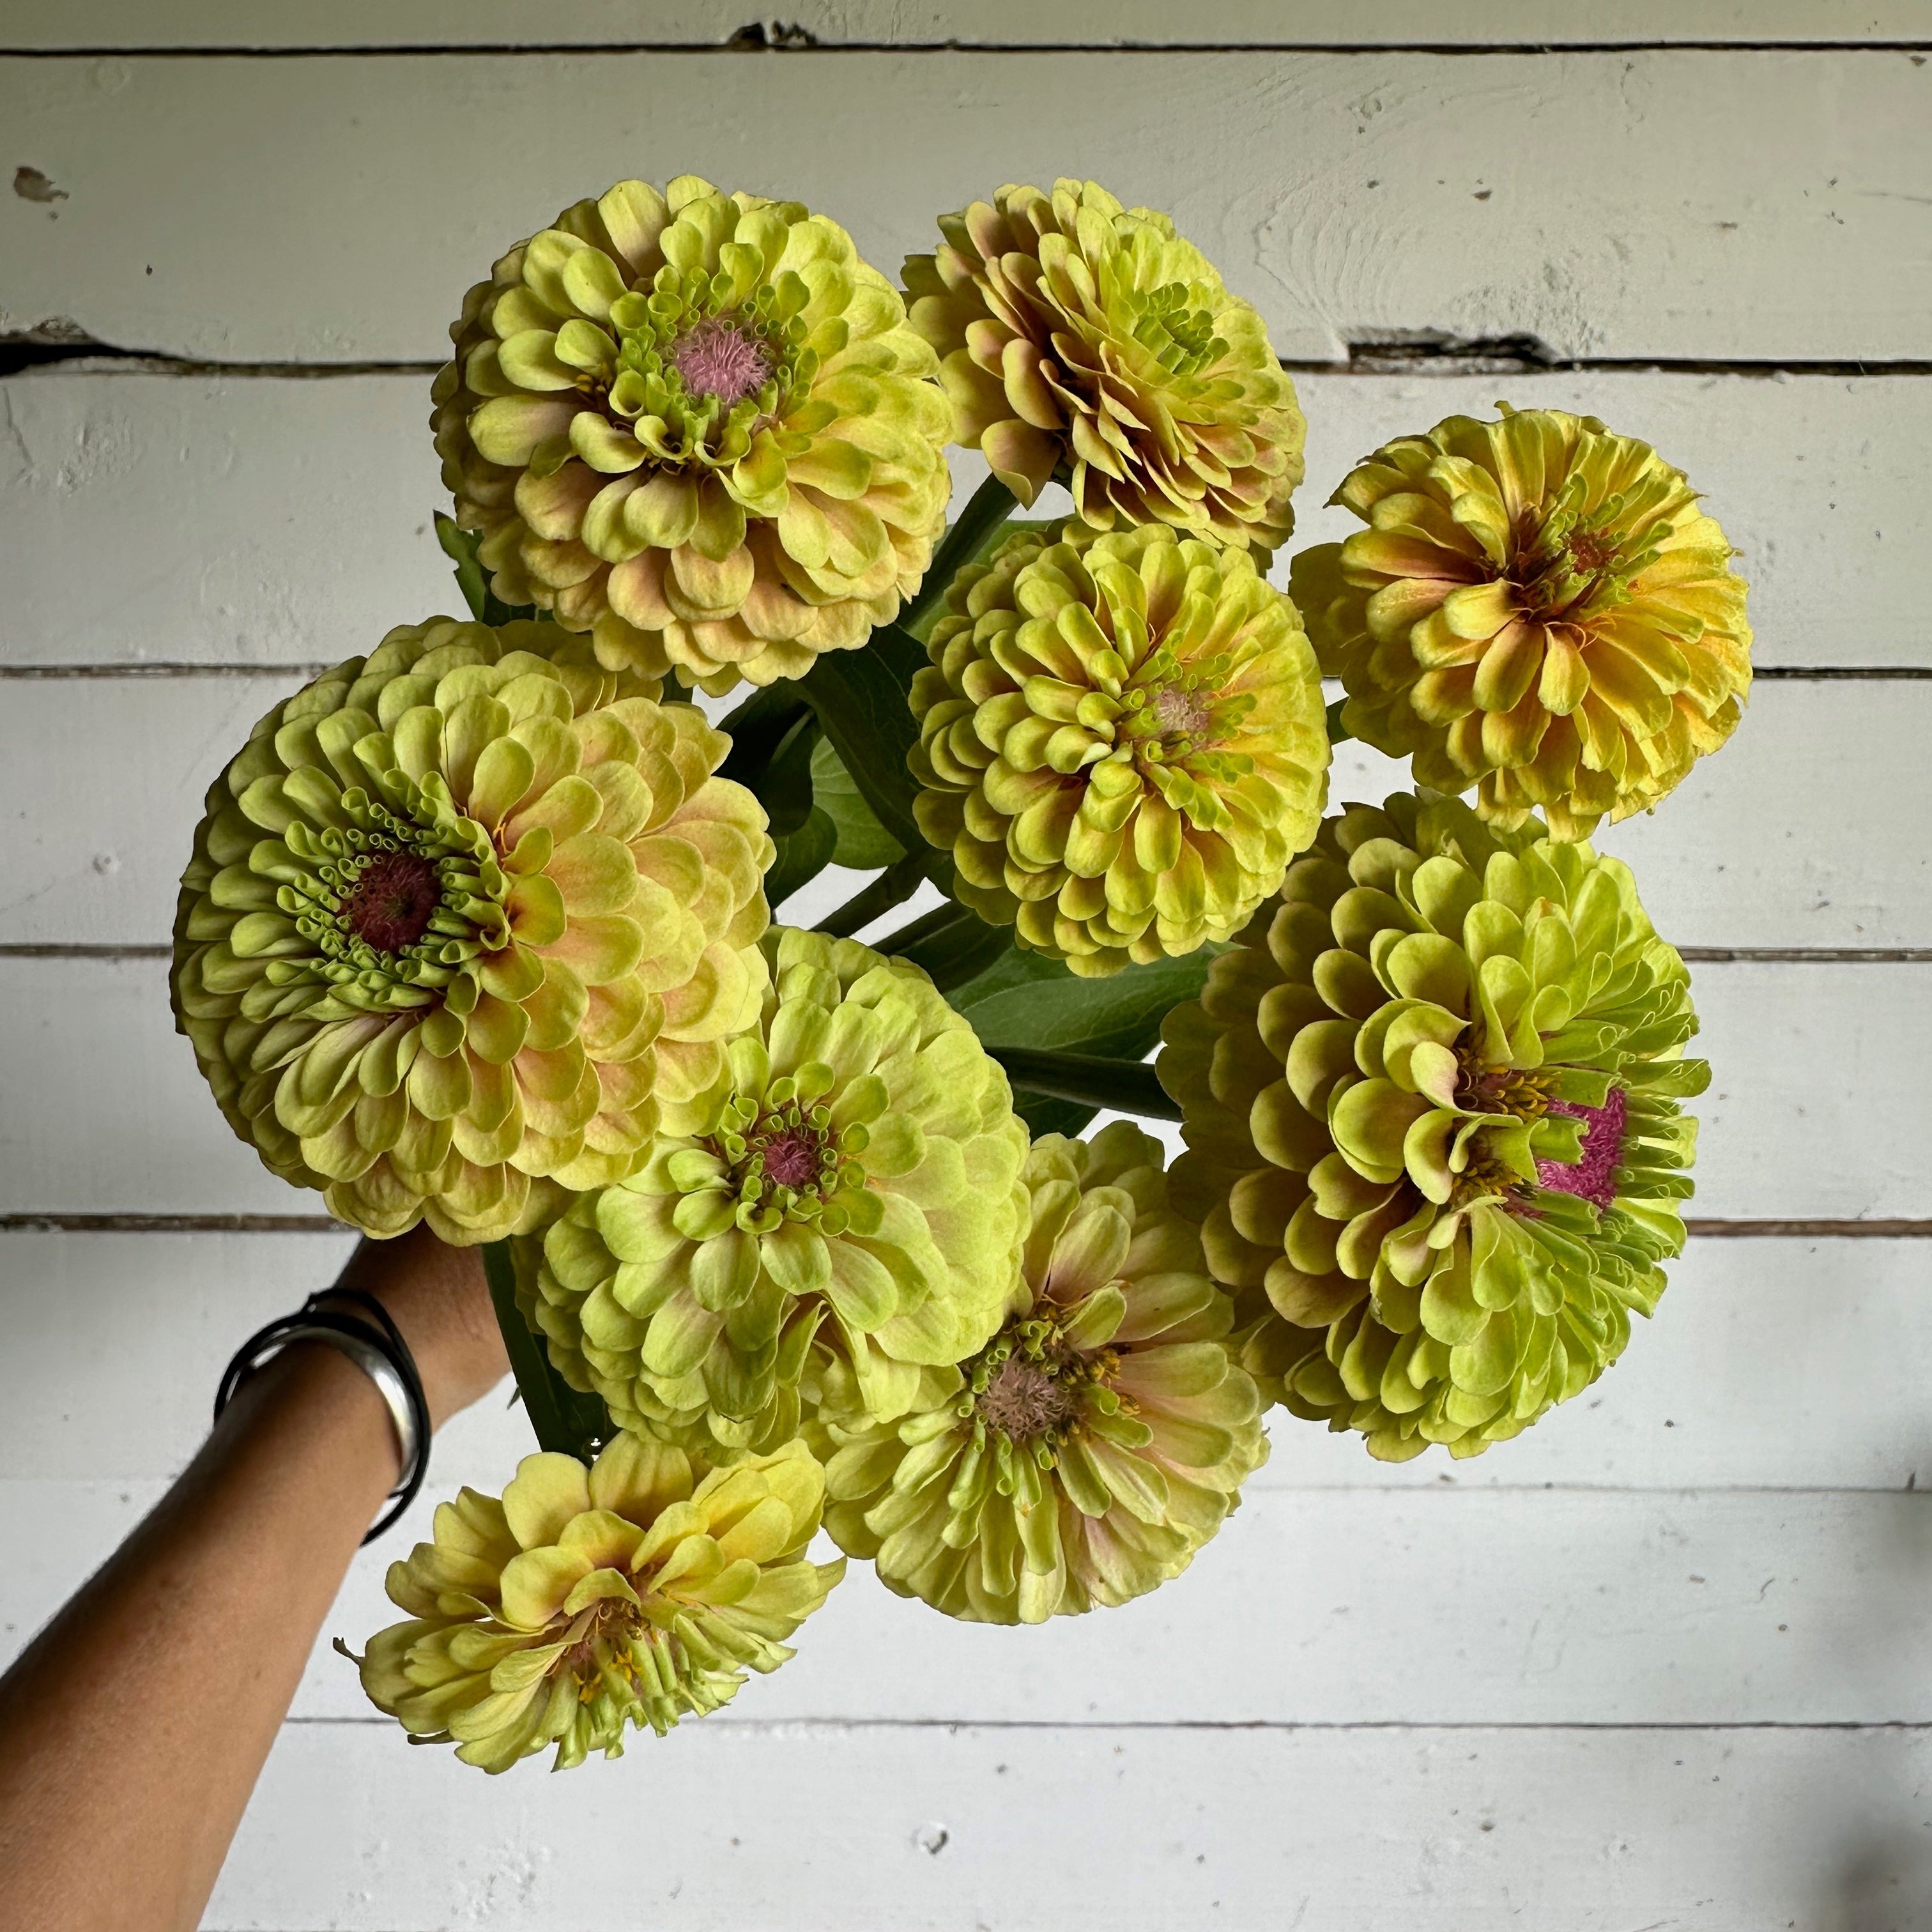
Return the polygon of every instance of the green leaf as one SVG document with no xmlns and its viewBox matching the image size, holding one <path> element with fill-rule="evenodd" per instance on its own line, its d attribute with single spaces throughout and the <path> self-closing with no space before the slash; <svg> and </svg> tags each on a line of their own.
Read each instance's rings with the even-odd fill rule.
<svg viewBox="0 0 1932 1932">
<path fill-rule="evenodd" d="M 520 619 L 550 622 L 551 614 L 532 607 L 510 606 L 498 599 L 490 588 L 488 576 L 478 556 L 482 533 L 463 531 L 448 515 L 440 512 L 434 514 L 434 524 L 440 546 L 453 562 L 457 582 L 474 620 L 494 626 Z"/>
<path fill-rule="evenodd" d="M 754 692 L 719 722 L 718 728 L 732 739 L 732 748 L 716 774 L 757 790 L 757 779 L 797 720 L 811 709 L 797 682 L 782 679 Z"/>
<path fill-rule="evenodd" d="M 813 754 L 821 738 L 818 721 L 808 710 L 796 720 L 751 787 L 766 806 L 770 832 L 775 838 L 782 838 L 800 830 L 814 812 Z"/>
<path fill-rule="evenodd" d="M 1198 997 L 1218 946 L 1210 946 L 1186 956 L 1128 967 L 1108 978 L 1082 978 L 1043 955 L 1013 947 L 948 995 L 951 1004 L 970 1020 L 987 1046 L 1053 1048 L 1134 1061 L 1140 1060 L 1158 1040 L 1162 1022 L 1173 1006 Z"/>
<path fill-rule="evenodd" d="M 1085 1054 L 1044 1051 L 1024 1047 L 989 1048 L 992 1057 L 1005 1068 L 1013 1087 L 1059 1100 L 1161 1120 L 1178 1120 L 1182 1118 L 1180 1106 L 1162 1089 L 1153 1068 L 1145 1064 Z"/>
<path fill-rule="evenodd" d="M 1326 731 L 1331 746 L 1349 741 L 1354 735 L 1344 727 L 1342 721 L 1344 708 L 1348 700 L 1346 696 L 1326 706 L 1324 714 Z"/>
<path fill-rule="evenodd" d="M 831 818 L 838 835 L 833 862 L 854 870 L 871 871 L 892 866 L 905 856 L 904 848 L 880 824 L 830 741 L 820 736 L 814 746 L 810 768 L 814 802 Z"/>
<path fill-rule="evenodd" d="M 928 850 L 913 815 L 912 802 L 916 790 L 906 759 L 918 736 L 909 702 L 913 676 L 928 662 L 922 648 L 898 626 L 888 625 L 875 629 L 867 644 L 856 650 L 823 652 L 801 685 L 835 751 L 880 825 L 908 852 Z"/>
<path fill-rule="evenodd" d="M 1175 1118 L 1165 1096 L 1150 1088 L 1142 1061 L 1157 1042 L 1166 1014 L 1177 1004 L 1198 996 L 1218 946 L 1184 957 L 1131 966 L 1106 979 L 1084 979 L 1043 955 L 1010 946 L 1004 954 L 947 996 L 998 1059 L 1023 1049 L 1077 1057 L 1076 1072 L 1093 1062 L 1120 1062 L 1130 1085 L 1112 1099 L 1067 1092 L 1068 1067 L 1060 1066 L 1060 1081 L 1042 1091 L 1023 1087 L 1015 1076 L 1015 1107 L 1033 1133 L 1078 1133 L 1103 1105 L 1163 1118 Z"/>
<path fill-rule="evenodd" d="M 777 855 L 765 878 L 766 898 L 774 912 L 788 899 L 831 862 L 837 833 L 831 820 L 825 812 L 814 806 L 801 826 L 794 831 L 776 838 Z"/>
<path fill-rule="evenodd" d="M 507 1241 L 484 1244 L 482 1256 L 490 1298 L 524 1407 L 542 1449 L 574 1455 L 589 1462 L 598 1445 L 615 1433 L 604 1405 L 597 1397 L 574 1390 L 560 1376 L 550 1360 L 547 1344 L 527 1324 L 517 1304 L 514 1269 Z"/>
</svg>

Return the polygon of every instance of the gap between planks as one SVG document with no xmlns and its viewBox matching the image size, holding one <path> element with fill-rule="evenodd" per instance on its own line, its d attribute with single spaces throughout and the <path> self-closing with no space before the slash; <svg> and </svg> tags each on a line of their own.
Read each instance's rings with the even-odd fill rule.
<svg viewBox="0 0 1932 1932">
<path fill-rule="evenodd" d="M 1677 948 L 1680 958 L 1690 964 L 1932 964 L 1931 948 L 1682 947 Z M 172 958 L 172 946 L 161 943 L 0 942 L 0 959 L 121 961 Z"/>
<path fill-rule="evenodd" d="M 946 38 L 926 41 L 823 40 L 801 27 L 753 22 L 722 40 L 703 41 L 515 42 L 278 46 L 10 47 L 0 44 L 0 57 L 37 60 L 132 60 L 465 58 L 521 58 L 624 55 L 706 56 L 724 53 L 797 53 L 822 55 L 1119 56 L 1273 55 L 1541 58 L 1565 55 L 1690 54 L 1914 54 L 1932 51 L 1932 41 L 1920 40 L 1614 40 L 1564 42 L 1436 43 L 1166 42 L 1149 40 L 1012 42 Z"/>
<path fill-rule="evenodd" d="M 0 680 L 39 681 L 188 679 L 314 678 L 333 666 L 320 661 L 271 664 L 245 664 L 173 660 L 111 663 L 0 664 Z M 1760 667 L 1754 668 L 1754 679 L 1767 682 L 1884 682 L 1932 680 L 1932 665 L 1919 666 Z"/>
<path fill-rule="evenodd" d="M 1459 1734 L 1506 1732 L 1684 1734 L 1748 1732 L 1932 1733 L 1932 1721 L 1901 1720 L 1044 1720 L 955 1718 L 862 1718 L 806 1716 L 781 1719 L 748 1718 L 713 1713 L 705 1720 L 709 1729 L 778 1736 L 805 1731 L 832 1734 L 887 1731 L 1090 1732 L 1222 1732 L 1321 1733 L 1370 1732 Z M 394 1719 L 374 1711 L 368 1714 L 290 1715 L 283 1720 L 284 1726 L 394 1728 Z"/>
<path fill-rule="evenodd" d="M 1283 359 L 1280 365 L 1290 374 L 1316 376 L 1406 375 L 1450 377 L 1594 373 L 1730 376 L 1766 380 L 1793 377 L 1920 379 L 1932 374 L 1932 358 L 1758 359 L 1557 356 L 1532 337 L 1516 336 L 1478 340 L 1444 339 L 1438 331 L 1380 331 L 1374 338 L 1350 341 L 1346 360 Z M 160 352 L 109 344 L 64 329 L 55 334 L 34 329 L 0 334 L 0 379 L 28 373 L 308 381 L 384 376 L 433 378 L 444 365 L 441 361 L 236 362 L 174 357 Z"/>
<path fill-rule="evenodd" d="M 0 1214 L 0 1232 L 316 1234 L 346 1234 L 354 1230 L 326 1215 L 224 1214 L 41 1213 L 27 1211 Z M 1686 1217 L 1685 1226 L 1690 1236 L 1703 1238 L 1842 1239 L 1932 1239 L 1932 1220 L 1894 1219 L 1845 1220 L 1720 1220 Z"/>
</svg>

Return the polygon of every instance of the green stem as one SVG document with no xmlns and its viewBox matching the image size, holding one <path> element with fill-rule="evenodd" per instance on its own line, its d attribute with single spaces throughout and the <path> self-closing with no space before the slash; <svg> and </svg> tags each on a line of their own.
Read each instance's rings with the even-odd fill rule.
<svg viewBox="0 0 1932 1932">
<path fill-rule="evenodd" d="M 605 1407 L 597 1397 L 572 1390 L 551 1364 L 546 1342 L 530 1328 L 517 1304 L 514 1267 L 507 1240 L 484 1244 L 482 1256 L 492 1304 L 526 1412 L 542 1449 L 573 1455 L 586 1462 L 592 1459 L 597 1446 L 614 1433 Z"/>
<path fill-rule="evenodd" d="M 880 940 L 875 950 L 896 956 L 902 956 L 908 947 L 918 946 L 958 920 L 962 909 L 956 903 L 949 901 Z"/>
<path fill-rule="evenodd" d="M 875 950 L 890 956 L 902 957 L 924 970 L 940 992 L 950 994 L 1014 950 L 1012 929 L 990 924 L 969 908 L 950 902 L 875 944 Z"/>
<path fill-rule="evenodd" d="M 919 622 L 944 592 L 959 567 L 972 559 L 992 530 L 1018 506 L 1013 493 L 995 476 L 989 475 L 974 494 L 937 549 L 917 592 L 898 615 L 898 623 L 908 630 Z"/>
<path fill-rule="evenodd" d="M 1161 1087 L 1153 1067 L 1144 1063 L 1114 1060 L 1096 1055 L 1014 1047 L 992 1047 L 987 1051 L 1006 1070 L 1013 1086 L 1031 1093 L 1155 1119 L 1178 1121 L 1182 1117 L 1181 1108 Z"/>
<path fill-rule="evenodd" d="M 933 854 L 912 853 L 902 857 L 820 922 L 815 930 L 835 938 L 850 936 L 910 897 L 926 877 Z"/>
</svg>

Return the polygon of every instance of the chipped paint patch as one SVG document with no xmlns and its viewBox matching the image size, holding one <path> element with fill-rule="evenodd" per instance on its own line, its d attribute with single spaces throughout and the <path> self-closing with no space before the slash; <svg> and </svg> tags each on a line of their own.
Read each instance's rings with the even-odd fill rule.
<svg viewBox="0 0 1932 1932">
<path fill-rule="evenodd" d="M 41 204 L 49 204 L 68 198 L 65 190 L 58 188 L 42 170 L 32 166 L 22 166 L 16 168 L 14 180 L 14 192 L 22 199 Z"/>
</svg>

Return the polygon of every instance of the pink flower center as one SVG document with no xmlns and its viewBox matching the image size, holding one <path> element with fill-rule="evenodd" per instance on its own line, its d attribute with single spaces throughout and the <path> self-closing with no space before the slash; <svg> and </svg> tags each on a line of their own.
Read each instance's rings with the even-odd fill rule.
<svg viewBox="0 0 1932 1932">
<path fill-rule="evenodd" d="M 395 953 L 417 942 L 428 928 L 441 899 L 440 884 L 434 864 L 416 853 L 396 850 L 378 853 L 364 868 L 340 903 L 338 916 L 348 929 L 377 950 Z"/>
<path fill-rule="evenodd" d="M 764 1152 L 764 1174 L 773 1184 L 800 1190 L 815 1185 L 820 1176 L 820 1149 L 814 1138 L 803 1131 L 791 1131 L 778 1135 L 765 1144 Z"/>
<path fill-rule="evenodd" d="M 693 395 L 709 394 L 728 408 L 761 388 L 771 374 L 771 362 L 763 344 L 722 317 L 712 317 L 698 322 L 672 343 L 666 358 L 679 374 L 688 393 Z"/>
<path fill-rule="evenodd" d="M 1212 722 L 1209 706 L 1194 692 L 1174 686 L 1161 688 L 1154 699 L 1154 710 L 1163 734 L 1197 735 L 1206 730 Z"/>
<path fill-rule="evenodd" d="M 1615 1198 L 1615 1172 L 1621 1156 L 1626 1132 L 1628 1107 L 1624 1090 L 1612 1086 L 1601 1106 L 1594 1108 L 1552 1099 L 1548 1103 L 1548 1112 L 1586 1121 L 1580 1160 L 1573 1164 L 1539 1159 L 1537 1163 L 1538 1184 L 1546 1190 L 1566 1192 L 1588 1201 L 1600 1210 L 1608 1210 Z"/>
<path fill-rule="evenodd" d="M 1001 1363 L 978 1398 L 977 1408 L 987 1423 L 1013 1439 L 1024 1441 L 1066 1424 L 1075 1414 L 1076 1403 L 1068 1389 L 1042 1365 L 1013 1354 Z"/>
</svg>

